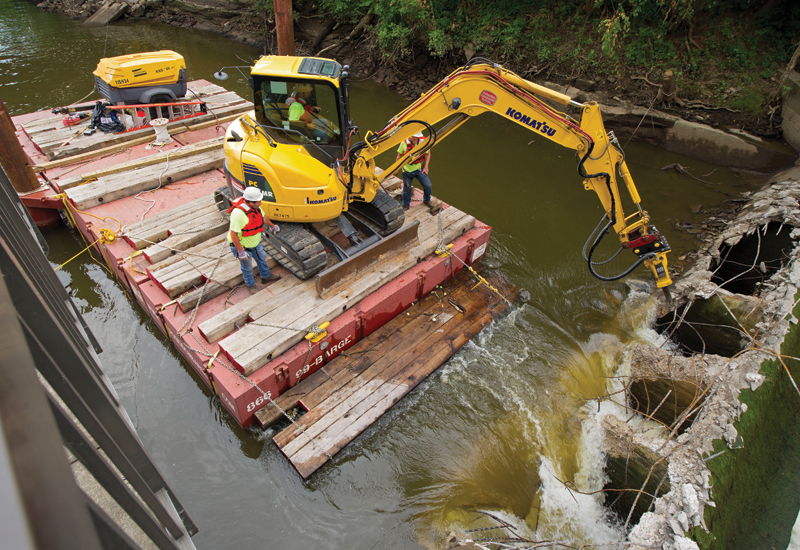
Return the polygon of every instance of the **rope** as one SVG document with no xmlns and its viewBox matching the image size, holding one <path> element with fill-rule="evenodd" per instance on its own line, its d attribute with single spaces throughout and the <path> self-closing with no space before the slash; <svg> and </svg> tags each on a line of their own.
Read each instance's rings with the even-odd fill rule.
<svg viewBox="0 0 800 550">
<path fill-rule="evenodd" d="M 102 240 L 103 240 L 103 236 L 102 236 L 95 241 L 91 243 L 78 253 L 71 258 L 54 269 L 54 271 L 58 271 L 60 269 L 65 265 L 74 259 L 94 245 Z"/>
<path fill-rule="evenodd" d="M 134 198 L 143 202 L 147 202 L 151 203 L 150 205 L 140 217 L 140 221 L 143 221 L 144 218 L 155 205 L 156 201 L 142 198 L 141 195 L 146 192 L 152 192 L 156 191 L 161 188 L 162 184 L 162 176 L 166 173 L 169 166 L 169 156 L 174 151 L 168 151 L 166 155 L 166 162 L 163 171 L 159 174 L 158 181 L 158 185 L 155 189 L 138 192 L 134 197 Z M 159 149 L 160 152 L 164 152 L 162 151 Z"/>
<path fill-rule="evenodd" d="M 467 264 L 458 256 L 451 252 L 452 245 L 444 246 L 444 236 L 441 216 L 442 212 L 438 213 L 439 239 L 435 253 L 440 256 L 446 255 L 459 261 L 463 266 L 469 270 L 476 279 L 478 279 L 478 283 L 469 290 L 473 290 L 482 284 L 494 292 L 510 306 L 511 302 L 506 297 L 502 295 L 498 289 L 493 286 L 483 277 L 476 272 L 471 266 Z"/>
<path fill-rule="evenodd" d="M 100 228 L 101 237 L 94 243 L 89 244 L 81 253 L 88 250 L 91 258 L 115 277 L 118 278 L 116 271 L 110 268 L 111 263 L 106 255 L 105 248 L 101 245 L 100 250 L 106 264 L 99 261 L 92 255 L 90 250 L 92 246 L 98 242 L 102 242 L 102 244 L 113 243 L 121 232 L 122 224 L 118 219 L 112 216 L 101 217 L 81 210 L 69 203 L 66 193 L 60 193 L 49 198 L 60 198 L 64 205 L 64 209 L 69 220 L 73 227 L 79 227 L 72 213 L 72 208 L 83 215 L 90 216 L 104 222 L 109 219 L 112 219 L 118 223 L 118 228 L 115 232 L 107 228 Z M 89 243 L 81 231 L 78 231 L 85 243 Z M 75 258 L 73 256 L 68 262 Z"/>
</svg>

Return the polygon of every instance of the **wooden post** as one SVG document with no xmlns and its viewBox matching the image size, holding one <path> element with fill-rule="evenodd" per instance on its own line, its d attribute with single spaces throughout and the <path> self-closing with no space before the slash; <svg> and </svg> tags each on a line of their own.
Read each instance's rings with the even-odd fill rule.
<svg viewBox="0 0 800 550">
<path fill-rule="evenodd" d="M 274 5 L 276 21 L 276 28 L 278 51 L 278 55 L 295 56 L 295 48 L 293 28 L 292 7 L 292 0 L 274 0 Z"/>
<path fill-rule="evenodd" d="M 17 192 L 24 193 L 35 191 L 40 188 L 40 184 L 29 163 L 27 157 L 16 136 L 13 123 L 1 99 L 0 101 L 0 164 Z"/>
<path fill-rule="evenodd" d="M 668 105 L 675 102 L 676 80 L 673 70 L 668 70 L 663 74 L 661 87 L 656 98 L 656 103 L 661 104 L 666 104 Z"/>
</svg>

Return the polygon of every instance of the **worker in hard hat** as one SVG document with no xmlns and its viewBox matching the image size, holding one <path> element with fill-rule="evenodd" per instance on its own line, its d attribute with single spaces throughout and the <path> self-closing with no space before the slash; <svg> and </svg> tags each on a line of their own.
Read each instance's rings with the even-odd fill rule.
<svg viewBox="0 0 800 550">
<path fill-rule="evenodd" d="M 396 160 L 400 160 L 409 150 L 412 151 L 411 156 L 406 164 L 402 167 L 401 172 L 403 182 L 402 205 L 404 210 L 408 210 L 410 207 L 414 179 L 418 180 L 423 190 L 423 203 L 432 210 L 437 207 L 431 201 L 432 185 L 428 175 L 431 154 L 429 150 L 419 155 L 413 153 L 414 149 L 421 148 L 424 136 L 420 131 L 400 144 Z"/>
<path fill-rule="evenodd" d="M 294 85 L 293 90 L 292 97 L 294 101 L 290 103 L 288 110 L 288 117 L 289 121 L 301 121 L 306 123 L 306 128 L 316 140 L 326 143 L 330 140 L 331 136 L 329 129 L 329 123 L 324 117 L 317 116 L 321 111 L 321 107 L 310 105 L 310 100 L 313 89 L 312 84 L 302 83 Z"/>
<path fill-rule="evenodd" d="M 260 207 L 263 195 L 257 187 L 249 186 L 244 191 L 243 196 L 234 201 L 228 211 L 230 215 L 230 224 L 228 238 L 232 253 L 236 256 L 240 263 L 245 285 L 252 294 L 256 291 L 254 276 L 250 260 L 251 257 L 257 264 L 262 284 L 279 280 L 280 275 L 270 273 L 266 260 L 266 254 L 261 243 L 261 239 L 265 224 L 274 232 L 278 232 L 280 228 L 263 215 Z"/>
</svg>

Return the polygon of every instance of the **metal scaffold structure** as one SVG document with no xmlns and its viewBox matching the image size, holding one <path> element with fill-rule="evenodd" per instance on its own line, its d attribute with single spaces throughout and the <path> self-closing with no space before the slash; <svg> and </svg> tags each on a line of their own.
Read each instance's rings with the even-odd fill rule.
<svg viewBox="0 0 800 550">
<path fill-rule="evenodd" d="M 192 538 L 197 528 L 145 450 L 98 359 L 99 346 L 44 256 L 47 246 L 23 206 L 5 173 L 0 169 L 0 322 L 5 336 L 0 371 L 0 501 L 0 532 L 4 547 L 22 549 L 34 548 L 129 549 L 154 546 L 160 549 L 193 550 Z M 93 478 L 96 484 L 77 483 L 69 464 L 67 450 Z M 116 517 L 127 516 L 136 527 L 123 531 Z M 111 498 L 96 498 L 94 494 L 104 492 Z"/>
</svg>

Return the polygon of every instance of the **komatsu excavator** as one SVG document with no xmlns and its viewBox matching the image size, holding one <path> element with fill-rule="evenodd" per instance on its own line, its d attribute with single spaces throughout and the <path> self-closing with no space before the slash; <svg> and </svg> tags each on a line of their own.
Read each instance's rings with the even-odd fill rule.
<svg viewBox="0 0 800 550">
<path fill-rule="evenodd" d="M 421 155 L 473 117 L 490 111 L 577 152 L 578 172 L 586 189 L 597 193 L 606 214 L 584 247 L 584 257 L 592 274 L 603 281 L 621 279 L 642 263 L 651 271 L 659 288 L 670 286 L 666 254 L 670 250 L 665 238 L 651 225 L 625 161 L 624 154 L 613 133 L 606 132 L 597 103 L 577 103 L 568 96 L 530 82 L 488 60 L 476 58 L 450 74 L 376 132 L 368 132 L 362 141 L 353 141 L 359 130 L 350 119 L 348 69 L 333 60 L 312 57 L 262 56 L 250 69 L 250 84 L 254 91 L 255 112 L 243 115 L 229 126 L 225 139 L 225 172 L 229 186 L 216 191 L 228 201 L 248 186 L 257 186 L 264 194 L 263 209 L 271 220 L 282 222 L 280 233 L 265 232 L 269 254 L 303 280 L 327 267 L 326 246 L 345 265 L 358 257 L 351 270 L 365 267 L 363 255 L 382 254 L 409 241 L 412 225 L 398 232 L 405 220 L 399 203 L 382 190 L 381 183 L 403 165 Z M 608 277 L 598 274 L 594 267 L 606 262 L 593 262 L 593 255 L 602 238 L 613 228 L 624 249 L 630 249 L 638 258 L 623 273 Z M 383 152 L 396 150 L 400 143 L 421 130 L 428 138 L 380 172 L 374 159 Z M 335 221 L 352 246 L 346 250 L 315 229 L 316 222 Z M 637 211 L 626 217 L 623 210 L 619 185 L 623 183 Z M 574 106 L 579 112 L 578 121 L 550 105 Z M 216 77 L 228 77 L 221 70 Z"/>
</svg>

